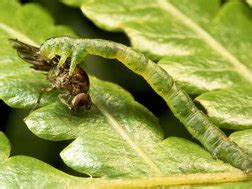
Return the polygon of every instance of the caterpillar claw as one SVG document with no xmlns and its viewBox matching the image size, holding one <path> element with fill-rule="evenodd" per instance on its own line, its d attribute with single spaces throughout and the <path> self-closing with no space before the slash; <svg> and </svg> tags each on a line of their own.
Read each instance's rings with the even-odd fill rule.
<svg viewBox="0 0 252 189">
<path fill-rule="evenodd" d="M 86 57 L 87 53 L 85 50 L 85 48 L 80 46 L 81 47 L 75 48 L 77 47 L 73 48 L 71 59 L 70 68 L 69 75 L 71 76 L 73 74 L 74 70 L 75 69 L 77 64 L 81 63 L 85 57 Z"/>
<path fill-rule="evenodd" d="M 76 57 L 72 57 L 71 60 L 69 72 L 70 77 L 72 75 L 75 69 L 77 64 L 78 64 Z"/>
<path fill-rule="evenodd" d="M 48 54 L 47 58 L 51 60 L 55 57 L 56 54 L 54 52 L 50 52 L 52 53 Z"/>
<path fill-rule="evenodd" d="M 67 54 L 65 53 L 61 55 L 60 54 L 60 59 L 57 66 L 58 68 L 63 66 L 67 59 L 69 55 L 68 56 L 68 52 Z"/>
<path fill-rule="evenodd" d="M 57 65 L 58 68 L 63 66 L 68 58 L 71 58 L 69 75 L 72 75 L 74 70 L 75 69 L 77 64 L 80 63 L 83 58 L 86 54 L 87 53 L 83 53 L 83 50 L 78 47 L 78 48 L 71 43 L 72 39 L 69 37 L 63 37 L 62 39 L 54 38 L 49 39 L 42 44 L 40 48 L 40 54 L 50 59 L 53 59 L 56 55 L 60 57 L 60 58 Z"/>
</svg>

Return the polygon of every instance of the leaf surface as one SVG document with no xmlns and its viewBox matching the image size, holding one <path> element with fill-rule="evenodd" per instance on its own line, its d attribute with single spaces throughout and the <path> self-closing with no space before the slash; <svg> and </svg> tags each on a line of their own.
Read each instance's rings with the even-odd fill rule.
<svg viewBox="0 0 252 189">
<path fill-rule="evenodd" d="M 252 127 L 252 92 L 251 88 L 247 88 L 238 88 L 226 89 L 215 91 L 205 93 L 197 97 L 195 100 L 203 106 L 206 110 L 208 115 L 210 116 L 211 120 L 219 126 L 223 128 L 238 130 L 251 129 Z"/>
<path fill-rule="evenodd" d="M 10 146 L 9 141 L 5 135 L 0 131 L 0 184 L 2 188 L 60 188 L 64 187 L 75 186 L 79 184 L 80 182 L 84 183 L 84 180 L 80 178 L 71 176 L 64 173 L 36 159 L 26 156 L 16 156 L 9 158 L 10 152 L 11 147 Z"/>
<path fill-rule="evenodd" d="M 67 115 L 68 110 L 58 102 L 44 107 L 34 112 L 26 119 L 26 123 L 32 132 L 43 138 L 50 140 L 60 140 L 78 138 L 60 154 L 67 165 L 83 173 L 87 173 L 95 176 L 122 177 L 137 177 L 161 175 L 169 175 L 173 173 L 182 173 L 205 172 L 228 170 L 232 171 L 230 167 L 212 159 L 212 157 L 197 145 L 180 138 L 173 137 L 163 140 L 163 132 L 158 123 L 155 117 L 142 106 L 135 102 L 131 96 L 123 90 L 114 84 L 108 83 L 92 78 L 91 81 L 91 97 L 94 103 L 92 110 L 75 113 L 71 113 L 71 119 Z"/>
<path fill-rule="evenodd" d="M 55 141 L 73 139 L 74 141 L 61 152 L 61 156 L 67 165 L 80 172 L 96 176 L 115 178 L 123 178 L 119 184 L 123 187 L 123 179 L 140 177 L 145 178 L 143 183 L 148 184 L 149 177 L 174 176 L 179 180 L 179 173 L 185 175 L 183 184 L 192 184 L 191 179 L 195 183 L 201 183 L 194 175 L 188 176 L 183 174 L 190 173 L 213 173 L 212 177 L 218 176 L 217 172 L 234 176 L 236 180 L 232 180 L 234 177 L 229 177 L 230 181 L 240 181 L 248 179 L 242 172 L 221 161 L 213 159 L 211 155 L 198 145 L 182 138 L 172 137 L 164 139 L 164 134 L 155 117 L 145 107 L 134 101 L 133 97 L 123 89 L 114 84 L 102 81 L 91 76 L 91 96 L 94 103 L 90 111 L 81 111 L 70 114 L 67 108 L 61 104 L 56 96 L 58 92 L 45 93 L 41 108 L 29 114 L 26 122 L 31 131 L 42 138 Z M 6 39 L 10 37 L 18 38 L 23 41 L 33 44 L 39 44 L 50 36 L 54 36 L 66 34 L 74 35 L 69 29 L 62 27 L 55 27 L 51 19 L 39 6 L 32 4 L 21 6 L 13 1 L 7 1 L 3 1 L 0 20 L 1 24 L 0 31 L 1 44 L 4 48 L 0 50 L 0 77 L 0 98 L 12 107 L 29 108 L 35 105 L 38 97 L 40 88 L 49 85 L 44 73 L 30 69 L 27 64 L 18 59 L 15 51 L 11 49 Z M 3 183 L 14 182 L 16 178 L 20 179 L 16 185 L 27 178 L 32 179 L 31 174 L 36 174 L 33 179 L 45 177 L 44 182 L 49 187 L 64 186 L 71 182 L 80 182 L 44 164 L 37 160 L 21 156 L 17 156 L 6 160 L 1 166 L 0 173 Z M 19 24 L 15 24 L 9 19 L 3 19 L 11 15 L 6 6 L 15 11 L 17 15 L 13 20 Z M 150 187 L 160 185 L 154 179 L 153 183 L 149 183 Z M 31 180 L 26 186 L 33 183 L 37 184 L 40 180 Z M 41 27 L 40 31 L 31 32 L 37 27 Z M 138 187 L 144 180 L 137 180 Z M 32 20 L 29 23 L 25 22 L 28 18 Z M 221 178 L 221 182 L 225 181 L 225 176 Z M 10 175 L 11 171 L 16 174 Z M 167 184 L 169 180 L 164 179 Z M 208 180 L 204 182 L 212 182 Z"/>
<path fill-rule="evenodd" d="M 117 0 L 110 1 L 98 0 L 93 1 L 85 0 L 82 4 L 81 8 L 84 14 L 101 27 L 108 30 L 123 30 L 128 34 L 134 47 L 151 55 L 159 59 L 166 56 L 160 63 L 161 66 L 186 88 L 188 92 L 195 94 L 211 90 L 228 87 L 246 82 L 251 83 L 252 79 L 251 72 L 251 63 L 252 56 L 250 52 L 252 41 L 251 35 L 252 31 L 252 24 L 251 20 L 252 16 L 250 9 L 242 3 L 238 2 L 230 2 L 221 7 L 218 1 L 213 0 L 208 2 L 197 0 L 192 1 L 186 0 L 182 1 L 168 0 L 160 0 L 152 1 L 140 0 L 132 2 L 128 1 L 123 3 Z"/>
<path fill-rule="evenodd" d="M 7 138 L 2 131 L 1 133 L 0 131 L 0 150 L 1 148 L 0 153 L 0 163 L 2 162 L 9 157 L 10 153 L 10 144 Z"/>
<path fill-rule="evenodd" d="M 54 26 L 52 18 L 39 6 L 31 3 L 21 6 L 14 0 L 9 1 L 7 0 L 2 0 L 0 8 L 0 43 L 1 47 L 0 52 L 0 93 L 0 99 L 2 99 L 10 106 L 19 108 L 24 107 L 33 107 L 36 102 L 40 92 L 43 87 L 48 87 L 48 82 L 45 81 L 46 75 L 34 70 L 30 69 L 28 64 L 20 60 L 15 50 L 10 45 L 8 38 L 16 38 L 24 42 L 37 46 L 47 39 L 53 36 L 57 36 L 66 35 L 75 36 L 71 30 L 65 27 L 59 26 Z M 41 103 L 42 104 L 52 98 L 50 94 L 44 94 Z M 22 92 L 22 96 L 17 97 L 18 93 L 14 90 L 14 86 L 18 87 Z M 35 74 L 34 80 L 30 76 Z M 29 22 L 25 21 L 29 18 Z"/>
<path fill-rule="evenodd" d="M 219 183 L 212 186 L 215 188 L 221 188 L 232 185 L 233 186 L 237 186 L 245 188 L 249 188 L 251 181 L 243 182 L 234 182 L 234 181 L 247 179 L 242 172 L 238 173 L 225 173 L 203 174 L 179 175 L 175 175 L 167 177 L 161 177 L 133 179 L 116 179 L 94 178 L 83 178 L 71 176 L 64 173 L 39 160 L 26 156 L 15 156 L 8 158 L 10 149 L 9 141 L 5 135 L 0 131 L 0 143 L 2 148 L 0 148 L 0 155 L 5 154 L 5 159 L 0 162 L 0 181 L 1 187 L 8 188 L 70 188 L 93 188 L 102 189 L 106 188 L 110 189 L 123 188 L 137 188 L 165 186 L 172 186 L 180 184 L 193 184 L 202 183 L 199 186 L 203 188 L 209 186 L 203 185 L 209 181 Z M 223 183 L 227 177 L 235 183 Z M 194 179 L 199 178 L 201 179 Z"/>
<path fill-rule="evenodd" d="M 252 86 L 252 56 L 251 52 L 252 46 L 252 14 L 251 10 L 244 2 L 236 1 L 227 1 L 222 7 L 219 0 L 206 1 L 195 0 L 191 1 L 187 0 L 180 1 L 172 0 L 160 0 L 150 1 L 146 0 L 128 1 L 122 2 L 118 0 L 109 1 L 101 0 L 87 0 L 83 1 L 67 0 L 63 1 L 69 5 L 80 6 L 84 14 L 98 26 L 109 31 L 124 31 L 129 37 L 133 47 L 140 50 L 156 60 L 161 60 L 157 63 L 162 67 L 175 79 L 178 84 L 190 94 L 197 95 L 210 91 L 221 89 L 240 88 L 244 94 L 248 94 L 246 90 L 247 86 Z M 232 115 L 235 120 L 240 120 L 237 126 L 234 120 L 227 124 L 223 124 L 223 120 L 227 121 L 225 115 L 228 110 L 221 108 L 218 111 L 219 115 L 208 114 L 215 123 L 221 127 L 232 129 L 244 129 L 252 127 L 245 119 L 240 119 L 241 117 L 252 114 L 249 110 L 244 110 Z M 227 104 L 219 100 L 219 107 L 227 107 Z M 207 112 L 213 111 L 209 107 L 202 103 Z M 246 104 L 252 104 L 250 99 Z M 237 100 L 242 96 L 236 96 Z"/>
<path fill-rule="evenodd" d="M 250 0 L 246 0 L 246 1 L 251 8 L 252 6 L 252 1 Z"/>
<path fill-rule="evenodd" d="M 235 132 L 231 134 L 230 139 L 234 141 L 239 145 L 243 146 L 243 149 L 247 151 L 248 153 L 252 155 L 252 129 L 247 129 L 249 130 L 239 131 Z"/>
</svg>

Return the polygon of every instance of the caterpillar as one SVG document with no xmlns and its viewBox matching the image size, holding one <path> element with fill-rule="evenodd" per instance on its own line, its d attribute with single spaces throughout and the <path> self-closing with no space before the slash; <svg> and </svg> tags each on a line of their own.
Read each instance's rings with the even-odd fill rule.
<svg viewBox="0 0 252 189">
<path fill-rule="evenodd" d="M 215 157 L 227 162 L 236 167 L 248 172 L 252 171 L 252 158 L 240 148 L 237 144 L 233 142 L 216 126 L 212 123 L 204 113 L 197 108 L 187 93 L 178 86 L 176 84 L 171 76 L 159 66 L 142 54 L 131 48 L 118 43 L 110 41 L 98 39 L 76 39 L 68 37 L 57 37 L 46 40 L 41 46 L 39 51 L 39 55 L 47 59 L 52 60 L 59 56 L 58 67 L 62 67 L 70 59 L 69 75 L 73 75 L 77 66 L 87 54 L 95 55 L 110 59 L 117 59 L 132 71 L 142 76 L 150 85 L 155 91 L 158 94 L 163 98 L 174 114 L 183 124 L 193 137 L 200 141 L 203 146 Z"/>
<path fill-rule="evenodd" d="M 40 55 L 39 48 L 29 45 L 15 39 L 8 39 L 11 43 L 12 47 L 16 49 L 20 58 L 31 64 L 31 68 L 36 70 L 47 71 L 47 78 L 51 84 L 51 87 L 45 88 L 41 90 L 49 92 L 54 89 L 62 89 L 66 92 L 58 96 L 61 102 L 65 105 L 71 110 L 78 110 L 84 106 L 88 109 L 91 107 L 91 99 L 88 93 L 89 87 L 89 79 L 87 73 L 83 70 L 78 65 L 70 77 L 69 73 L 69 59 L 64 61 L 67 62 L 62 66 L 58 68 L 59 57 L 57 56 L 51 59 Z M 38 105 L 40 100 L 42 96 L 42 92 L 41 94 L 35 107 Z"/>
</svg>

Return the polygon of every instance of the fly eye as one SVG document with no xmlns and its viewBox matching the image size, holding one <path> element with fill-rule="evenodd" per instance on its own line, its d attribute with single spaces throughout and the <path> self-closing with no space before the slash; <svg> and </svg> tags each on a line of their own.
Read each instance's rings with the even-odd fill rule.
<svg viewBox="0 0 252 189">
<path fill-rule="evenodd" d="M 83 106 L 87 106 L 89 104 L 90 98 L 88 94 L 84 93 L 79 93 L 81 94 L 76 95 L 73 99 L 71 103 L 74 109 L 77 109 Z"/>
</svg>

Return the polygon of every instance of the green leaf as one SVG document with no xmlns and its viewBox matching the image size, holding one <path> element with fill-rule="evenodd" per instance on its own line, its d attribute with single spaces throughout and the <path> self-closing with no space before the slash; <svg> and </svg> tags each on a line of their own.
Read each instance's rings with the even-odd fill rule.
<svg viewBox="0 0 252 189">
<path fill-rule="evenodd" d="M 85 112 L 77 113 L 70 118 L 67 116 L 68 110 L 61 104 L 55 103 L 44 107 L 32 113 L 27 119 L 28 125 L 32 131 L 38 133 L 41 137 L 53 140 L 60 140 L 73 138 L 79 136 L 74 142 L 63 151 L 61 155 L 68 165 L 76 169 L 81 172 L 91 173 L 98 176 L 104 175 L 111 176 L 129 177 L 150 176 L 156 176 L 156 173 L 148 162 L 144 162 L 149 157 L 155 159 L 164 175 L 172 175 L 178 172 L 184 173 L 191 172 L 199 172 L 224 171 L 239 176 L 240 172 L 221 162 L 212 159 L 212 156 L 198 146 L 186 140 L 173 137 L 162 141 L 162 136 L 158 127 L 148 128 L 144 123 L 149 122 L 156 125 L 156 119 L 152 116 L 148 115 L 136 120 L 132 120 L 132 125 L 125 128 L 143 147 L 147 148 L 143 158 L 137 156 L 139 151 L 133 149 L 128 143 L 128 138 L 123 139 L 119 132 L 114 128 L 108 124 L 95 108 L 90 112 Z M 43 178 L 49 174 L 48 179 L 46 183 L 42 183 L 46 186 L 51 184 L 54 180 L 49 179 L 50 174 L 56 175 L 57 182 L 61 182 L 56 173 L 43 165 L 38 160 L 16 157 L 2 167 L 3 182 L 6 183 L 6 178 L 7 170 L 15 171 L 12 169 L 24 170 L 28 171 L 21 174 L 17 171 L 9 180 L 18 179 L 23 180 L 35 170 L 41 178 L 41 172 L 43 172 Z M 110 94 L 103 93 L 102 98 L 111 99 L 107 101 L 101 100 L 109 106 L 110 111 L 119 112 L 123 108 L 135 117 L 135 111 L 142 113 L 139 109 L 131 111 L 130 107 L 121 104 L 119 100 Z M 119 89 L 113 84 L 107 84 L 111 86 L 109 92 L 114 93 L 113 88 Z M 147 180 L 143 179 L 132 185 L 138 185 Z M 122 121 L 126 121 L 123 116 L 117 114 L 116 117 L 121 117 Z M 128 101 L 130 97 L 127 93 L 124 99 Z M 38 184 L 32 180 L 31 182 L 26 184 L 32 187 L 31 183 Z M 141 110 L 146 114 L 150 114 L 146 109 Z M 189 182 L 188 179 L 183 178 L 185 183 Z M 121 181 L 119 186 L 123 185 L 125 181 Z M 139 105 L 133 102 L 134 108 Z M 156 145 L 152 140 L 157 141 L 160 140 Z M 98 89 L 97 92 L 105 92 Z M 26 169 L 32 166 L 32 170 Z M 44 169 L 48 169 L 48 172 L 44 172 Z M 158 184 L 153 181 L 152 185 Z M 109 187 L 111 182 L 106 183 Z M 107 88 L 106 84 L 101 86 Z M 130 128 L 135 125 L 137 128 Z M 92 79 L 93 84 L 96 79 Z M 139 130 L 143 131 L 139 135 Z M 114 104 L 113 100 L 118 102 Z M 149 120 L 145 118 L 150 116 Z M 167 180 L 164 178 L 163 183 Z M 191 179 L 194 179 L 192 174 Z M 97 80 L 96 82 L 102 82 Z"/>
<path fill-rule="evenodd" d="M 6 136 L 0 131 L 0 184 L 2 188 L 60 188 L 69 186 L 76 185 L 81 182 L 84 182 L 84 180 L 77 177 L 70 176 L 36 159 L 30 157 L 22 156 L 16 156 L 9 158 L 10 150 L 10 145 L 8 140 Z"/>
<path fill-rule="evenodd" d="M 176 81 L 179 85 L 189 93 L 196 95 L 219 89 L 238 88 L 244 89 L 241 85 L 248 86 L 252 86 L 252 65 L 251 67 L 252 55 L 249 49 L 252 49 L 252 14 L 251 10 L 244 2 L 238 1 L 227 1 L 222 7 L 219 1 L 215 0 L 206 2 L 199 0 L 190 1 L 188 0 L 179 1 L 173 0 L 160 0 L 150 1 L 142 0 L 122 2 L 118 0 L 109 1 L 101 0 L 83 0 L 81 6 L 82 12 L 97 25 L 102 28 L 109 31 L 115 31 L 122 30 L 129 36 L 132 46 L 144 52 L 151 57 L 157 60 L 161 59 L 158 64 L 166 70 Z M 243 129 L 247 128 L 247 124 L 244 118 L 237 126 L 234 122 L 224 125 L 219 120 L 226 120 L 226 111 L 222 108 L 218 110 L 219 114 L 218 120 L 216 124 L 229 129 Z M 234 119 L 238 120 L 245 115 L 250 115 L 251 112 L 243 110 L 236 114 Z M 76 6 L 80 5 L 80 1 L 63 0 L 63 1 Z M 225 107 L 226 105 L 219 101 L 219 107 Z M 216 120 L 216 118 L 209 114 L 212 120 Z M 204 107 L 209 113 L 208 107 Z M 241 93 L 248 93 L 245 90 Z"/>
<path fill-rule="evenodd" d="M 81 5 L 83 1 L 84 0 L 61 0 L 61 1 L 70 6 L 74 6 L 77 7 Z"/>
<path fill-rule="evenodd" d="M 4 100 L 6 104 L 7 104 L 12 107 L 19 108 L 32 108 L 36 103 L 42 88 L 45 88 L 49 86 L 48 80 L 47 82 L 46 80 L 46 76 L 37 72 L 33 71 L 29 69 L 27 69 L 23 71 L 28 73 L 22 74 L 22 73 L 13 75 L 0 79 L 0 98 Z M 40 104 L 40 105 L 47 104 L 51 102 L 56 99 L 57 94 L 53 93 L 52 94 L 48 93 L 43 93 L 43 98 Z M 14 90 L 12 89 L 19 89 L 19 91 Z M 18 66 L 15 67 L 18 68 Z"/>
<path fill-rule="evenodd" d="M 36 159 L 30 157 L 24 156 L 15 156 L 10 158 L 0 165 L 0 183 L 1 187 L 6 188 L 61 188 L 78 185 L 80 182 L 84 182 L 80 178 L 71 176 L 64 173 Z"/>
<path fill-rule="evenodd" d="M 246 0 L 246 2 L 250 5 L 248 6 L 252 6 L 252 0 Z"/>
<path fill-rule="evenodd" d="M 69 110 L 59 103 L 55 103 L 44 107 L 32 113 L 26 120 L 26 124 L 32 132 L 41 137 L 50 140 L 64 140 L 78 138 L 61 153 L 62 158 L 67 165 L 80 172 L 89 174 L 95 176 L 120 177 L 138 177 L 164 175 L 169 175 L 173 173 L 217 172 L 222 171 L 235 171 L 231 167 L 220 162 L 212 159 L 211 155 L 195 144 L 183 139 L 174 137 L 163 140 L 163 132 L 159 126 L 155 117 L 142 106 L 135 102 L 131 96 L 122 89 L 111 83 L 107 83 L 91 77 L 91 88 L 90 93 L 94 104 L 91 110 L 75 113 L 67 116 Z"/>
<path fill-rule="evenodd" d="M 65 27 L 59 26 L 55 26 L 52 19 L 42 8 L 35 4 L 30 3 L 23 6 L 21 6 L 14 0 L 2 0 L 0 8 L 0 41 L 1 46 L 0 53 L 0 99 L 2 99 L 9 105 L 16 108 L 27 107 L 33 107 L 36 102 L 40 92 L 43 87 L 48 87 L 48 83 L 46 80 L 46 75 L 41 74 L 37 71 L 30 69 L 28 64 L 21 61 L 16 52 L 9 44 L 8 38 L 17 38 L 20 40 L 37 46 L 45 40 L 53 36 L 68 35 L 75 36 L 71 30 Z M 42 104 L 56 98 L 50 94 L 44 94 L 41 104 Z M 19 88 L 20 94 L 13 90 L 15 87 Z M 35 75 L 37 76 L 31 79 L 31 75 Z M 27 23 L 27 19 L 30 21 Z"/>
<path fill-rule="evenodd" d="M 252 129 L 247 129 L 249 130 L 239 131 L 235 132 L 230 135 L 230 139 L 237 143 L 238 145 L 242 146 L 244 150 L 248 152 L 248 153 L 252 155 L 252 139 L 251 141 L 252 135 Z"/>
<path fill-rule="evenodd" d="M 219 126 L 223 128 L 238 130 L 251 129 L 252 127 L 252 88 L 238 88 L 226 89 L 205 93 L 197 97 L 195 100 L 203 106 L 206 110 L 209 117 L 210 115 L 211 120 Z"/>
<path fill-rule="evenodd" d="M 240 181 L 250 179 L 240 171 L 221 161 L 213 159 L 211 155 L 199 146 L 187 140 L 175 137 L 164 139 L 162 130 L 159 126 L 157 119 L 143 106 L 134 101 L 131 95 L 121 88 L 114 84 L 105 82 L 91 76 L 91 96 L 95 104 L 90 111 L 75 112 L 70 114 L 67 108 L 62 105 L 55 96 L 58 92 L 46 93 L 44 100 L 43 107 L 33 112 L 26 120 L 27 125 L 37 135 L 48 140 L 60 140 L 75 139 L 69 146 L 62 151 L 61 156 L 67 165 L 81 172 L 89 173 L 95 176 L 119 177 L 123 178 L 115 180 L 95 179 L 95 184 L 89 185 L 90 179 L 82 181 L 84 186 L 92 186 L 112 188 L 153 186 L 204 183 L 234 181 Z M 13 107 L 27 108 L 32 106 L 36 103 L 40 88 L 49 84 L 44 74 L 28 68 L 28 65 L 19 60 L 14 50 L 10 48 L 6 39 L 10 37 L 17 37 L 21 40 L 37 45 L 50 36 L 67 34 L 73 35 L 68 29 L 54 26 L 50 18 L 39 6 L 32 4 L 21 6 L 13 1 L 4 0 L 1 6 L 0 14 L 4 16 L 0 18 L 0 35 L 2 48 L 0 52 L 1 80 L 0 98 Z M 0 164 L 0 181 L 2 186 L 19 188 L 21 182 L 25 188 L 33 188 L 40 184 L 44 187 L 61 188 L 73 184 L 78 184 L 80 180 L 60 172 L 36 159 L 22 156 L 14 156 Z M 15 12 L 18 16 L 10 20 L 11 13 L 7 11 L 7 7 Z M 31 31 L 40 26 L 42 27 L 40 31 Z M 142 177 L 139 179 L 126 179 L 124 178 Z M 199 173 L 189 175 L 184 173 Z M 212 172 L 212 174 L 203 174 Z M 29 19 L 29 23 L 25 22 Z"/>
<path fill-rule="evenodd" d="M 199 46 L 195 48 L 201 48 L 203 52 L 198 52 L 192 57 L 184 57 L 166 58 L 160 61 L 160 65 L 165 69 L 184 86 L 188 84 L 188 86 L 184 88 L 189 92 L 195 94 L 199 94 L 203 92 L 208 91 L 244 85 L 251 85 L 252 68 L 250 63 L 252 59 L 251 53 L 248 50 L 252 48 L 251 44 L 252 40 L 251 36 L 252 32 L 252 14 L 248 7 L 242 3 L 238 2 L 230 2 L 225 4 L 215 17 L 209 24 L 206 33 L 210 37 L 207 44 L 208 46 L 212 46 L 212 49 L 206 49 Z"/>
<path fill-rule="evenodd" d="M 4 161 L 9 157 L 10 153 L 10 144 L 7 138 L 3 133 L 3 132 L 0 131 L 0 150 L 1 148 L 0 153 L 0 163 Z"/>
<path fill-rule="evenodd" d="M 192 31 L 185 30 L 185 27 L 180 23 L 178 19 L 174 19 L 174 15 L 166 8 L 170 5 L 168 1 L 149 1 L 143 0 L 122 2 L 118 0 L 114 0 L 109 2 L 102 0 L 91 1 L 87 0 L 83 0 L 81 8 L 84 14 L 96 24 L 106 30 L 123 30 L 128 34 L 131 40 L 132 46 L 146 52 L 156 59 L 166 56 L 185 56 L 191 54 L 193 51 L 185 46 L 186 37 L 195 38 Z M 213 17 L 219 8 L 218 1 L 211 1 L 208 6 L 204 6 L 204 2 L 200 1 L 194 1 L 197 3 L 192 3 L 188 1 L 179 2 L 177 1 L 172 1 L 185 11 L 190 12 L 190 16 L 197 20 L 201 23 L 205 25 L 208 23 L 208 19 Z M 197 2 L 201 6 L 198 8 Z M 198 12 L 190 11 L 192 10 L 196 10 Z"/>
<path fill-rule="evenodd" d="M 210 90 L 219 89 L 241 84 L 243 81 L 251 84 L 252 80 L 251 67 L 250 63 L 252 58 L 250 51 L 252 47 L 252 24 L 251 19 L 252 13 L 243 3 L 236 1 L 226 3 L 223 7 L 220 7 L 219 1 L 213 0 L 208 2 L 197 0 L 192 1 L 186 0 L 182 1 L 166 0 L 147 1 L 143 0 L 122 2 L 115 0 L 109 2 L 102 0 L 84 0 L 81 7 L 84 14 L 100 27 L 107 30 L 123 30 L 129 35 L 133 47 L 145 52 L 158 59 L 165 57 L 159 64 L 176 79 L 180 84 L 186 88 L 188 92 L 195 94 Z"/>
<path fill-rule="evenodd" d="M 222 187 L 229 184 L 221 184 L 225 177 L 229 176 L 229 178 L 232 177 L 233 181 L 236 179 L 241 180 L 245 176 L 238 173 L 233 173 L 227 174 L 223 173 L 211 175 L 212 174 L 201 175 L 180 175 L 167 177 L 163 177 L 134 179 L 118 179 L 114 180 L 110 179 L 98 178 L 93 179 L 91 178 L 86 178 L 74 177 L 66 174 L 36 159 L 30 157 L 24 156 L 16 156 L 8 158 L 10 150 L 9 142 L 5 135 L 0 131 L 0 153 L 2 158 L 4 153 L 5 158 L 0 163 L 0 183 L 1 187 L 8 188 L 63 188 L 67 187 L 73 188 L 77 187 L 86 188 L 102 188 L 102 189 L 106 188 L 110 189 L 115 188 L 128 188 L 151 187 L 156 187 L 161 185 L 166 186 L 181 184 L 199 183 L 202 179 L 203 182 L 210 179 L 221 183 L 217 185 L 215 183 L 215 188 Z M 238 182 L 236 183 L 232 183 L 232 186 L 241 186 L 245 187 L 250 185 L 251 182 Z M 195 182 L 195 176 L 198 176 L 200 179 Z M 205 185 L 201 185 L 202 188 Z"/>
</svg>

